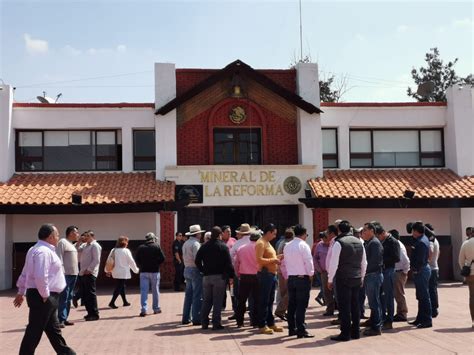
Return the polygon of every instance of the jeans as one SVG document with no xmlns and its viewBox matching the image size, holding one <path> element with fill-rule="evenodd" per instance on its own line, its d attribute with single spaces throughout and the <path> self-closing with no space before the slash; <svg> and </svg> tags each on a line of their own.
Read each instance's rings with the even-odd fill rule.
<svg viewBox="0 0 474 355">
<path fill-rule="evenodd" d="M 393 292 L 394 285 L 394 281 L 395 273 L 394 268 L 386 268 L 383 272 L 383 280 L 381 292 L 381 298 L 382 318 L 383 322 L 393 322 L 394 312 L 394 290 Z"/>
<path fill-rule="evenodd" d="M 258 326 L 260 329 L 266 326 L 273 327 L 275 323 L 273 313 L 273 305 L 275 296 L 276 282 L 276 275 L 267 271 L 262 271 L 257 273 L 257 279 L 260 286 L 260 293 L 258 311 L 259 309 Z"/>
<path fill-rule="evenodd" d="M 339 312 L 339 316 L 341 323 L 340 330 L 341 328 L 341 336 L 346 339 L 350 339 L 351 335 L 358 335 L 360 330 L 360 320 L 359 297 L 359 293 L 361 285 L 361 279 L 348 279 L 336 278 L 335 286 L 337 290 L 336 292 Z"/>
<path fill-rule="evenodd" d="M 296 330 L 298 334 L 304 334 L 306 330 L 305 323 L 305 313 L 309 303 L 311 284 L 309 277 L 288 276 L 288 293 L 289 297 L 288 310 L 288 326 L 289 330 Z"/>
<path fill-rule="evenodd" d="M 439 308 L 438 300 L 438 296 L 437 285 L 438 287 L 439 270 L 437 269 L 433 270 L 431 270 L 431 273 L 429 281 L 429 290 L 431 305 L 432 312 L 432 316 L 435 317 L 438 315 L 438 306 Z"/>
<path fill-rule="evenodd" d="M 203 299 L 201 311 L 201 321 L 202 325 L 209 325 L 209 315 L 211 308 L 213 309 L 212 320 L 213 326 L 217 326 L 221 325 L 221 320 L 222 300 L 225 294 L 227 281 L 226 281 L 221 273 L 216 275 L 210 275 L 204 276 L 202 280 L 203 294 Z"/>
<path fill-rule="evenodd" d="M 370 318 L 371 328 L 375 330 L 380 330 L 382 326 L 382 316 L 380 296 L 380 292 L 381 286 L 383 282 L 383 274 L 380 272 L 367 273 L 364 280 L 364 285 L 369 305 L 371 312 Z"/>
<path fill-rule="evenodd" d="M 44 330 L 52 346 L 57 354 L 71 355 L 76 354 L 66 343 L 62 335 L 57 315 L 58 311 L 59 294 L 52 292 L 45 303 L 37 289 L 27 289 L 26 298 L 29 309 L 28 325 L 27 325 L 24 336 L 22 340 L 19 352 L 20 355 L 29 355 L 34 354 Z"/>
<path fill-rule="evenodd" d="M 418 312 L 416 318 L 416 322 L 424 324 L 432 324 L 431 303 L 429 293 L 429 281 L 431 274 L 430 266 L 426 266 L 421 268 L 418 272 L 414 273 L 414 280 L 416 291 L 416 298 L 418 301 Z"/>
<path fill-rule="evenodd" d="M 58 314 L 58 318 L 61 323 L 66 321 L 70 312 L 70 307 L 72 299 L 74 295 L 74 290 L 77 278 L 77 275 L 65 275 L 66 283 L 66 288 L 61 292 L 59 300 Z"/>
<path fill-rule="evenodd" d="M 187 324 L 190 320 L 190 315 L 191 315 L 193 323 L 201 323 L 202 292 L 202 276 L 199 270 L 195 267 L 185 267 L 184 271 L 184 275 L 186 283 L 185 296 L 183 310 L 182 322 Z"/>
<path fill-rule="evenodd" d="M 141 305 L 141 313 L 147 313 L 147 305 L 148 293 L 151 287 L 152 297 L 152 307 L 154 312 L 160 310 L 159 300 L 160 272 L 155 273 L 141 272 L 140 275 L 140 283 Z"/>
</svg>

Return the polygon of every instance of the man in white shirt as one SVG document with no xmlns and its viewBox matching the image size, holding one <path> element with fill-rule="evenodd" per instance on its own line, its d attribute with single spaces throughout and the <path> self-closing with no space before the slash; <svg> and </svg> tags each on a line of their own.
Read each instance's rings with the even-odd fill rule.
<svg viewBox="0 0 474 355">
<path fill-rule="evenodd" d="M 311 279 L 314 272 L 314 266 L 310 248 L 305 241 L 307 237 L 307 229 L 300 225 L 295 225 L 294 230 L 295 238 L 286 245 L 283 251 L 284 255 L 283 261 L 288 277 L 288 293 L 289 299 L 287 320 L 288 318 L 289 336 L 295 335 L 299 338 L 311 338 L 315 336 L 307 332 L 305 324 L 305 313 L 309 303 L 311 286 Z"/>
<path fill-rule="evenodd" d="M 331 340 L 338 341 L 347 341 L 360 338 L 360 321 L 359 298 L 359 290 L 363 283 L 367 265 L 365 250 L 360 239 L 350 235 L 351 226 L 348 221 L 342 220 L 338 226 L 339 234 L 332 248 L 332 253 L 328 269 L 328 287 L 332 290 L 334 281 L 336 285 L 336 292 L 341 324 L 341 334 L 331 337 Z"/>
<path fill-rule="evenodd" d="M 429 258 L 428 262 L 431 270 L 431 275 L 429 281 L 429 291 L 431 303 L 432 313 L 432 318 L 436 318 L 438 315 L 438 308 L 439 308 L 437 287 L 438 285 L 439 274 L 439 270 L 438 261 L 440 253 L 440 245 L 437 239 L 433 233 L 429 238 L 430 246 Z M 429 224 L 424 225 L 433 232 L 434 228 Z"/>
<path fill-rule="evenodd" d="M 395 264 L 394 291 L 394 297 L 396 301 L 397 306 L 396 313 L 393 319 L 395 323 L 396 322 L 407 322 L 407 317 L 408 311 L 404 288 L 407 281 L 408 274 L 410 267 L 410 261 L 407 254 L 406 248 L 400 240 L 399 232 L 396 229 L 388 231 L 394 238 L 398 240 L 400 248 L 400 261 Z"/>
</svg>

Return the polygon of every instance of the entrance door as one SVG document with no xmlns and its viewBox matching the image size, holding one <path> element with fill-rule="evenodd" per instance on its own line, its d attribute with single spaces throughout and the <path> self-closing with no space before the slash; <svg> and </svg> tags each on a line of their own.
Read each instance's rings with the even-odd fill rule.
<svg viewBox="0 0 474 355">
<path fill-rule="evenodd" d="M 235 236 L 235 230 L 243 223 L 247 223 L 251 225 L 256 225 L 262 228 L 260 215 L 261 215 L 257 209 L 253 207 L 235 207 L 223 208 L 217 207 L 219 208 L 214 208 L 214 224 L 218 226 L 229 225 L 231 228 L 233 236 Z"/>
</svg>

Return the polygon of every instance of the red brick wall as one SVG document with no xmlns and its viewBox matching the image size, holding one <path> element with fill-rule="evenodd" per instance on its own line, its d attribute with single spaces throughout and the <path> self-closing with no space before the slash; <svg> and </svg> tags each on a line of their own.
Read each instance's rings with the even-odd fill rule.
<svg viewBox="0 0 474 355">
<path fill-rule="evenodd" d="M 313 228 L 315 239 L 319 233 L 320 232 L 326 230 L 329 224 L 329 209 L 315 208 L 317 209 L 312 209 L 313 215 Z"/>
<path fill-rule="evenodd" d="M 172 245 L 174 238 L 175 231 L 174 228 L 174 212 L 162 211 L 160 213 L 160 245 L 166 257 L 165 261 L 162 265 L 160 269 L 161 277 L 161 284 L 165 287 L 171 287 L 174 277 L 174 271 L 172 251 Z"/>
<path fill-rule="evenodd" d="M 178 148 L 178 165 L 208 165 L 213 163 L 213 128 L 218 127 L 257 127 L 261 129 L 263 164 L 298 164 L 296 122 L 290 122 L 280 117 L 276 114 L 254 103 L 242 100 L 227 99 L 179 126 L 177 132 Z M 228 117 L 230 109 L 237 104 L 245 107 L 247 114 L 247 118 L 245 122 L 239 125 L 232 123 Z"/>
</svg>

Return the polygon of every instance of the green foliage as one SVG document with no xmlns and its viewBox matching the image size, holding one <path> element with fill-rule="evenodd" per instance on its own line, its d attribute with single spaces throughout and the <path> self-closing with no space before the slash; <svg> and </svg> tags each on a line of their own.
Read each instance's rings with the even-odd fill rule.
<svg viewBox="0 0 474 355">
<path fill-rule="evenodd" d="M 420 67 L 419 70 L 413 68 L 411 72 L 412 77 L 416 85 L 419 85 L 431 81 L 435 84 L 433 92 L 427 96 L 421 96 L 410 88 L 407 89 L 407 95 L 414 98 L 420 102 L 446 102 L 446 92 L 447 88 L 456 84 L 473 85 L 473 81 L 472 73 L 465 78 L 459 78 L 455 71 L 454 67 L 458 60 L 456 57 L 453 61 L 449 61 L 446 65 L 439 56 L 439 50 L 436 48 L 432 48 L 425 56 L 426 67 Z"/>
</svg>

